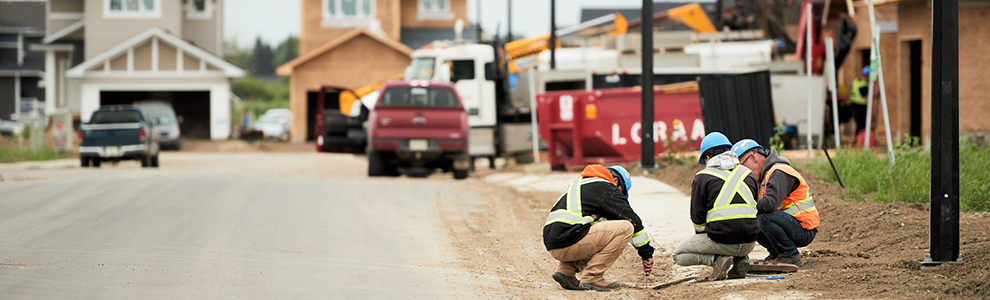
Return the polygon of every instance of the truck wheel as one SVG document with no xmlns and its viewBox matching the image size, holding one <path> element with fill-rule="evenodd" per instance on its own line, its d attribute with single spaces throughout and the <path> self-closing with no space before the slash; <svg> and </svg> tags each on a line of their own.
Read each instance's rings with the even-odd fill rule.
<svg viewBox="0 0 990 300">
<path fill-rule="evenodd" d="M 96 168 L 99 168 L 101 164 L 101 161 L 97 158 L 92 158 L 90 161 L 92 166 Z"/>
<path fill-rule="evenodd" d="M 453 175 L 454 179 L 458 179 L 459 180 L 467 178 L 469 174 L 469 170 L 465 169 L 466 170 L 462 170 L 454 169 L 453 171 Z"/>
<path fill-rule="evenodd" d="M 80 159 L 81 163 L 81 167 L 86 168 L 86 167 L 90 167 L 90 159 L 85 157 L 81 157 Z"/>
<path fill-rule="evenodd" d="M 157 168 L 159 167 L 159 157 L 160 156 L 156 155 L 152 157 L 151 158 L 151 166 Z"/>
<path fill-rule="evenodd" d="M 386 171 L 386 166 L 381 154 L 375 151 L 369 151 L 367 155 L 368 163 L 368 176 L 371 177 L 377 176 L 381 176 L 385 175 Z"/>
</svg>

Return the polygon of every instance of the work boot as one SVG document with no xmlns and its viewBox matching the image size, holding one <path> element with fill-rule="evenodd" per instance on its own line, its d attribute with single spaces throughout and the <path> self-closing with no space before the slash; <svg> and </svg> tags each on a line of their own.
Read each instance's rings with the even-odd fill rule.
<svg viewBox="0 0 990 300">
<path fill-rule="evenodd" d="M 781 256 L 772 261 L 775 263 L 784 264 L 790 264 L 795 265 L 799 267 L 803 266 L 803 263 L 799 252 L 798 252 L 793 255 L 789 256 Z"/>
<path fill-rule="evenodd" d="M 576 277 L 564 275 L 565 274 L 558 272 L 552 273 L 552 278 L 561 285 L 562 288 L 569 290 L 586 290 L 580 286 L 580 282 Z"/>
<path fill-rule="evenodd" d="M 713 263 L 713 271 L 708 278 L 709 281 L 725 280 L 731 267 L 733 263 L 733 256 L 725 256 L 717 255 Z"/>
<path fill-rule="evenodd" d="M 593 283 L 581 283 L 580 286 L 581 288 L 599 291 L 610 291 L 615 290 L 620 288 L 619 282 L 609 282 L 604 279 L 598 281 Z"/>
<path fill-rule="evenodd" d="M 753 263 L 772 263 L 773 261 L 774 260 L 778 258 L 777 254 L 771 253 L 768 256 L 763 259 L 761 259 L 753 261 Z"/>
<path fill-rule="evenodd" d="M 743 256 L 744 257 L 734 257 L 733 262 L 733 267 L 729 270 L 727 275 L 727 279 L 738 279 L 745 278 L 747 273 L 751 269 L 751 265 L 747 257 Z"/>
</svg>

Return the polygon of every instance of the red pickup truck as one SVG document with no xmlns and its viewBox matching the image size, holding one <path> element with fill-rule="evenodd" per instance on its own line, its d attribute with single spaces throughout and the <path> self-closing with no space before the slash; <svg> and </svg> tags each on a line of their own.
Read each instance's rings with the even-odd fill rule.
<svg viewBox="0 0 990 300">
<path fill-rule="evenodd" d="M 399 176 L 398 167 L 410 168 L 441 169 L 445 172 L 453 172 L 454 179 L 462 179 L 468 176 L 470 165 L 467 152 L 468 138 L 467 114 L 453 84 L 422 81 L 385 83 L 381 89 L 379 97 L 369 116 L 368 123 L 368 134 L 369 138 L 367 154 L 369 176 Z"/>
</svg>

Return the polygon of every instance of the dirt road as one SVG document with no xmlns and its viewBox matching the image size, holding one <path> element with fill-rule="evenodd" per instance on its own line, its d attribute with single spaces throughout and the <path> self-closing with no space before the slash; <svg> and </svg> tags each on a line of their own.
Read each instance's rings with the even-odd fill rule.
<svg viewBox="0 0 990 300">
<path fill-rule="evenodd" d="M 519 295 L 523 298 L 616 299 L 976 299 L 990 299 L 990 231 L 990 217 L 985 213 L 962 213 L 960 217 L 962 262 L 947 264 L 928 270 L 920 270 L 919 262 L 927 252 L 929 215 L 926 205 L 849 202 L 842 200 L 843 190 L 820 179 L 808 176 L 813 195 L 822 218 L 821 232 L 811 246 L 801 249 L 806 266 L 782 280 L 749 279 L 714 282 L 685 283 L 657 291 L 629 287 L 610 293 L 564 291 L 549 278 L 556 265 L 543 248 L 540 229 L 549 208 L 561 192 L 520 191 L 481 185 L 479 189 L 490 189 L 489 210 L 500 212 L 496 214 L 478 213 L 465 220 L 452 220 L 452 235 L 468 235 L 485 240 L 475 247 L 460 248 L 463 254 L 478 253 L 480 262 L 473 262 L 464 268 L 479 266 L 483 270 L 501 270 L 500 279 L 512 295 Z M 630 245 L 607 274 L 609 278 L 631 286 L 649 286 L 695 274 L 710 272 L 708 267 L 676 267 L 669 256 L 674 244 L 660 237 L 654 244 L 659 250 L 655 256 L 657 265 L 649 279 L 643 276 L 638 257 Z M 671 184 L 684 193 L 689 193 L 691 180 L 698 166 L 662 165 L 661 171 L 647 176 Z M 672 222 L 688 223 L 690 219 L 686 215 L 673 218 Z M 656 230 L 683 231 L 683 228 L 664 227 Z M 642 195 L 657 199 L 665 194 Z M 650 232 L 662 236 L 670 232 Z M 632 198 L 633 209 L 640 209 Z M 545 178 L 552 174 L 537 174 Z M 668 226 L 663 222 L 655 225 Z"/>
</svg>

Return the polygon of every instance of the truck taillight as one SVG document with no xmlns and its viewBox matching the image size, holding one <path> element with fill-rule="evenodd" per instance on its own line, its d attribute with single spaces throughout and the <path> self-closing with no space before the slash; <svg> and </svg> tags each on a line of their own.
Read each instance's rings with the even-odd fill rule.
<svg viewBox="0 0 990 300">
<path fill-rule="evenodd" d="M 376 128 L 377 128 L 378 119 L 378 115 L 376 112 L 372 111 L 369 115 L 369 130 L 373 130 Z"/>
<path fill-rule="evenodd" d="M 468 129 L 468 116 L 466 113 L 462 112 L 460 116 L 461 124 L 461 130 L 463 131 L 467 131 Z"/>
<path fill-rule="evenodd" d="M 78 131 L 77 134 L 77 141 L 80 145 L 84 140 L 84 136 L 83 131 Z"/>
<path fill-rule="evenodd" d="M 139 139 L 143 141 L 146 140 L 147 136 L 145 130 L 143 129 L 139 129 Z"/>
</svg>

